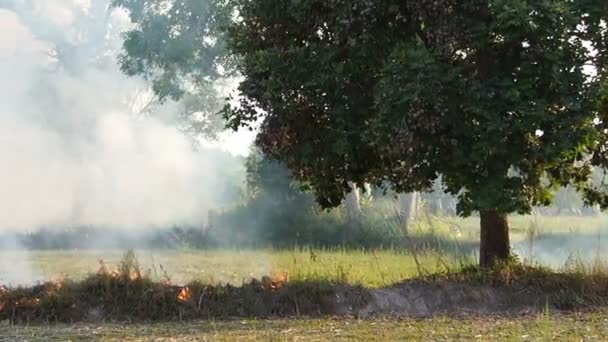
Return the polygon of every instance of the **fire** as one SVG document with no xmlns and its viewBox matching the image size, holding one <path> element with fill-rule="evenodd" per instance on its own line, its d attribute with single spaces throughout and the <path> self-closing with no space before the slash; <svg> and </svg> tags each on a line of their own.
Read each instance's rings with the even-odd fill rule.
<svg viewBox="0 0 608 342">
<path fill-rule="evenodd" d="M 98 275 L 102 275 L 107 276 L 105 275 L 110 275 L 114 277 L 114 274 L 112 274 L 116 272 L 110 271 L 110 269 L 109 268 L 103 260 L 99 260 L 100 267 L 98 271 Z"/>
<path fill-rule="evenodd" d="M 103 260 L 99 260 L 100 267 L 97 273 L 98 275 L 102 276 L 106 276 L 110 277 L 114 279 L 118 279 L 121 275 L 119 271 L 115 269 L 111 269 Z M 129 277 L 132 280 L 137 279 L 137 275 L 134 275 L 130 274 Z"/>
<path fill-rule="evenodd" d="M 279 272 L 275 274 L 275 275 L 272 279 L 270 284 L 270 288 L 273 290 L 277 290 L 283 287 L 289 280 L 289 274 L 286 272 Z"/>
<path fill-rule="evenodd" d="M 192 292 L 189 288 L 189 287 L 186 286 L 182 288 L 177 297 L 177 300 L 182 303 L 189 301 L 192 297 Z"/>
<path fill-rule="evenodd" d="M 65 277 L 60 275 L 55 275 L 53 276 L 52 276 L 46 287 L 45 292 L 46 295 L 52 295 L 54 294 L 64 286 L 65 281 Z"/>
</svg>

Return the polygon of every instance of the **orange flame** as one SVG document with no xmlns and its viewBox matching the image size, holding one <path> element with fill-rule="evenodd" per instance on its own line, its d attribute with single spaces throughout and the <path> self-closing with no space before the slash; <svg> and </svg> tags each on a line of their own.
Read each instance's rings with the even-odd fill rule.
<svg viewBox="0 0 608 342">
<path fill-rule="evenodd" d="M 177 300 L 182 303 L 189 301 L 192 297 L 192 291 L 187 286 L 182 288 L 177 297 Z"/>
<path fill-rule="evenodd" d="M 47 295 L 51 295 L 55 293 L 62 288 L 65 282 L 65 277 L 60 275 L 55 275 L 53 276 L 52 276 L 46 288 L 46 293 Z"/>
<path fill-rule="evenodd" d="M 270 288 L 273 290 L 277 290 L 283 287 L 289 280 L 289 274 L 286 272 L 279 272 L 275 274 L 275 275 L 272 279 L 270 284 Z"/>
</svg>

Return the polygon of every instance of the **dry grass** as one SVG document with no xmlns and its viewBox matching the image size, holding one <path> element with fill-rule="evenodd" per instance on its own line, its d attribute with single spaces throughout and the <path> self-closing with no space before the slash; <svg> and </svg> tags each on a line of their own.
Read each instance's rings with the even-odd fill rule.
<svg viewBox="0 0 608 342">
<path fill-rule="evenodd" d="M 12 324 L 48 323 L 92 321 L 166 321 L 239 317 L 287 317 L 297 315 L 324 315 L 336 312 L 334 299 L 338 290 L 354 305 L 365 298 L 364 290 L 349 285 L 328 280 L 310 281 L 295 280 L 291 281 L 286 273 L 277 274 L 274 278 L 264 277 L 260 280 L 252 280 L 239 286 L 193 282 L 180 286 L 172 284 L 168 278 L 162 281 L 154 281 L 147 272 L 143 271 L 133 252 L 127 252 L 119 265 L 113 268 L 103 263 L 98 272 L 78 281 L 52 281 L 29 287 L 0 288 L 0 321 L 8 320 Z"/>
<path fill-rule="evenodd" d="M 98 272 L 78 281 L 52 281 L 30 287 L 0 288 L 0 321 L 7 320 L 13 324 L 102 321 L 166 321 L 202 319 L 224 319 L 234 317 L 288 317 L 305 315 L 318 316 L 337 314 L 347 312 L 356 313 L 371 303 L 373 290 L 347 283 L 346 276 L 328 277 L 292 278 L 288 272 L 277 273 L 274 277 L 263 276 L 260 281 L 254 279 L 239 286 L 227 284 L 211 284 L 194 281 L 182 286 L 172 284 L 167 276 L 161 281 L 152 279 L 149 271 L 143 271 L 134 253 L 130 251 L 125 254 L 121 262 L 114 268 L 102 263 Z M 546 306 L 562 310 L 573 310 L 603 307 L 608 304 L 608 274 L 603 264 L 587 268 L 582 267 L 570 268 L 565 272 L 555 272 L 545 268 L 525 266 L 514 260 L 488 270 L 472 266 L 430 275 L 422 275 L 416 279 L 395 285 L 395 289 L 401 289 L 414 283 L 424 285 L 422 290 L 448 286 L 452 284 L 466 284 L 466 292 L 487 291 L 490 286 L 498 289 L 491 292 L 509 305 L 497 312 L 508 312 L 510 307 L 524 307 L 534 310 L 539 309 L 538 298 L 543 298 Z M 422 295 L 432 293 L 425 290 Z"/>
<path fill-rule="evenodd" d="M 480 317 L 448 318 L 442 317 L 420 320 L 393 317 L 362 320 L 340 318 L 268 320 L 200 321 L 184 323 L 133 324 L 85 324 L 19 327 L 0 326 L 0 336 L 7 340 L 28 341 L 449 341 L 603 341 L 608 340 L 608 321 L 602 313 L 591 314 L 547 315 L 521 317 Z"/>
<path fill-rule="evenodd" d="M 56 287 L 52 283 L 11 293 L 12 303 L 21 299 L 21 308 L 16 311 L 4 311 L 2 318 L 23 324 L 15 326 L 0 325 L 0 337 L 15 340 L 116 340 L 148 341 L 239 340 L 469 340 L 608 340 L 608 324 L 601 314 L 576 314 L 577 309 L 605 305 L 608 297 L 608 267 L 601 251 L 591 260 L 573 256 L 555 272 L 544 268 L 511 264 L 485 273 L 471 266 L 472 258 L 447 256 L 435 251 L 403 252 L 392 250 L 377 251 L 317 250 L 302 249 L 286 251 L 261 250 L 163 251 L 137 251 L 140 264 L 131 258 L 131 266 L 117 271 L 124 276 L 113 276 L 111 271 L 124 254 L 120 251 L 37 251 L 28 256 L 39 280 L 67 276 L 75 281 Z M 333 293 L 336 284 L 361 285 L 367 287 L 381 287 L 418 276 L 431 281 L 452 281 L 509 286 L 535 294 L 553 307 L 570 310 L 568 314 L 546 314 L 536 317 L 498 317 L 436 318 L 421 320 L 390 318 L 374 318 L 366 320 L 317 318 L 274 320 L 262 320 L 265 316 L 297 317 L 303 314 L 332 314 L 332 307 L 325 302 Z M 601 230 L 602 218 L 542 218 L 532 223 L 531 218 L 517 217 L 511 218 L 514 243 L 536 242 L 539 237 Z M 478 234 L 476 219 L 430 219 L 418 229 L 432 231 L 432 235 L 448 237 L 461 242 L 472 241 Z M 116 320 L 121 321 L 158 320 L 164 323 L 123 325 L 115 324 L 40 325 L 27 327 L 27 323 L 78 322 L 84 319 Z M 278 294 L 271 281 L 253 281 L 280 272 L 291 280 Z M 99 259 L 106 260 L 109 270 L 101 275 L 86 276 L 99 270 Z M 189 284 L 186 300 L 179 299 L 185 287 L 167 284 L 169 278 L 173 284 Z M 239 321 L 213 321 L 217 317 L 246 317 Z M 462 235 L 452 237 L 450 227 L 458 224 Z M 48 292 L 63 294 L 43 297 Z M 167 323 L 182 320 L 190 323 Z"/>
</svg>

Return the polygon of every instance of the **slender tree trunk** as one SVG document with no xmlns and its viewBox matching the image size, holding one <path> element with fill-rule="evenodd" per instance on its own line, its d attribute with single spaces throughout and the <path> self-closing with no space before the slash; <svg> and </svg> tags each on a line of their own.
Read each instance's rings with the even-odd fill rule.
<svg viewBox="0 0 608 342">
<path fill-rule="evenodd" d="M 441 195 L 436 192 L 429 194 L 429 212 L 434 215 L 438 216 L 443 214 L 443 205 Z"/>
<path fill-rule="evenodd" d="M 497 261 L 506 260 L 510 257 L 510 252 L 509 229 L 507 216 L 494 210 L 485 210 L 480 212 L 480 224 L 481 228 L 480 239 L 480 266 L 485 267 L 493 267 Z"/>
<path fill-rule="evenodd" d="M 357 219 L 361 212 L 360 199 L 360 190 L 356 184 L 349 182 L 349 186 L 351 187 L 351 191 L 346 195 L 346 206 L 347 212 L 349 219 L 353 221 Z"/>
<path fill-rule="evenodd" d="M 347 229 L 344 230 L 342 236 L 342 242 L 345 243 L 350 242 L 352 238 L 353 232 L 356 228 L 357 223 L 361 213 L 360 198 L 360 190 L 357 185 L 352 182 L 348 182 L 351 189 L 351 191 L 345 195 L 345 205 L 348 218 L 349 222 Z"/>
<path fill-rule="evenodd" d="M 399 216 L 400 220 L 407 231 L 411 222 L 415 219 L 417 212 L 418 192 L 412 192 L 414 193 L 399 194 Z"/>
</svg>

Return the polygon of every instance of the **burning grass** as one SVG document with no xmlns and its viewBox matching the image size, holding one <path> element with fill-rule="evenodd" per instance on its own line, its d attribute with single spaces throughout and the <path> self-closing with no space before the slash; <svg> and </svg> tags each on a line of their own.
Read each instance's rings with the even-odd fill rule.
<svg viewBox="0 0 608 342">
<path fill-rule="evenodd" d="M 150 271 L 150 277 L 156 281 L 162 282 L 168 277 L 176 284 L 184 285 L 194 280 L 209 284 L 228 284 L 239 286 L 243 283 L 266 276 L 273 276 L 276 271 L 289 273 L 289 281 L 324 281 L 341 282 L 368 287 L 382 287 L 409 278 L 419 276 L 421 267 L 426 274 L 446 271 L 446 264 L 452 269 L 458 268 L 460 261 L 432 251 L 420 251 L 415 258 L 412 252 L 393 250 L 370 251 L 339 249 L 319 249 L 300 248 L 288 250 L 261 249 L 257 250 L 136 250 L 141 269 Z M 68 251 L 0 251 L 0 259 L 9 253 L 11 259 L 28 260 L 34 274 L 26 279 L 25 283 L 41 282 L 60 275 L 68 275 L 71 280 L 82 280 L 99 269 L 99 259 L 103 259 L 109 264 L 119 264 L 125 252 L 116 250 Z M 0 284 L 11 281 L 3 277 L 5 264 L 0 263 Z"/>
<path fill-rule="evenodd" d="M 14 324 L 42 322 L 113 321 L 134 321 L 181 320 L 240 317 L 258 317 L 331 314 L 337 310 L 334 306 L 335 291 L 344 285 L 327 282 L 289 282 L 288 273 L 277 273 L 273 278 L 265 277 L 261 281 L 253 280 L 238 287 L 227 284 L 210 285 L 199 282 L 191 282 L 184 286 L 174 285 L 168 280 L 159 282 L 151 280 L 148 272 L 142 272 L 132 251 L 125 256 L 120 266 L 114 269 L 103 262 L 98 272 L 80 281 L 72 281 L 68 280 L 47 282 L 31 287 L 3 288 L 0 292 L 0 321 L 7 320 Z M 348 291 L 357 292 L 356 288 L 348 286 Z"/>
<path fill-rule="evenodd" d="M 133 273 L 101 272 L 79 282 L 50 282 L 27 288 L 4 289 L 0 294 L 0 321 L 8 321 L 13 324 L 100 322 L 180 321 L 236 318 L 311 317 L 340 315 L 366 317 L 386 314 L 412 316 L 459 315 L 463 313 L 496 315 L 529 312 L 541 312 L 547 308 L 563 311 L 603 308 L 608 304 L 608 278 L 579 283 L 569 274 L 545 273 L 538 269 L 512 268 L 483 273 L 471 270 L 454 274 L 417 279 L 382 289 L 369 289 L 328 282 L 290 282 L 284 274 L 250 282 L 238 287 L 227 285 L 210 285 L 194 282 L 182 287 L 165 282 L 155 282 L 144 277 L 132 277 Z"/>
<path fill-rule="evenodd" d="M 366 317 L 370 315 L 389 314 L 421 316 L 442 314 L 455 315 L 464 312 L 501 314 L 542 310 L 546 307 L 559 310 L 571 310 L 603 308 L 608 305 L 608 273 L 600 264 L 588 269 L 574 264 L 560 273 L 543 268 L 526 266 L 516 262 L 508 263 L 488 271 L 466 266 L 434 275 L 423 275 L 410 280 L 380 288 L 364 287 L 323 278 L 295 279 L 286 271 L 248 281 L 239 286 L 228 284 L 210 284 L 197 281 L 179 285 L 172 283 L 168 276 L 159 281 L 152 279 L 149 271 L 144 273 L 134 254 L 130 251 L 116 268 L 102 262 L 97 272 L 80 281 L 57 279 L 30 287 L 7 288 L 0 286 L 0 321 L 8 321 L 13 324 L 90 322 L 109 321 L 125 322 L 144 321 L 169 321 L 211 319 L 341 315 Z M 335 279 L 347 279 L 337 275 Z"/>
</svg>

